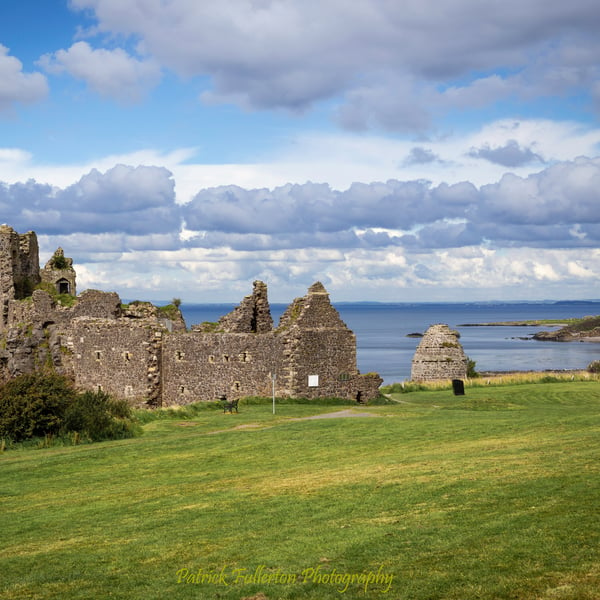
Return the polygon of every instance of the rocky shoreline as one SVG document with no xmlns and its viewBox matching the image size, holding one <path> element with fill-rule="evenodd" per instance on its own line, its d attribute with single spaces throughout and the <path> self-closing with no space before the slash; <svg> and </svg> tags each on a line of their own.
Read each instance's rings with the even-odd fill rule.
<svg viewBox="0 0 600 600">
<path fill-rule="evenodd" d="M 550 331 L 544 331 L 533 334 L 532 339 L 540 341 L 571 342 L 577 341 L 591 343 L 596 343 L 600 342 L 600 331 L 588 332 L 575 332 L 559 330 L 554 332 Z"/>
<path fill-rule="evenodd" d="M 545 321 L 527 320 L 529 321 L 515 321 L 484 323 L 471 323 L 458 325 L 458 327 L 497 326 L 534 326 L 539 327 L 546 325 L 559 328 L 551 331 L 540 331 L 525 339 L 533 339 L 539 341 L 572 342 L 575 341 L 592 343 L 596 343 L 600 342 L 600 317 L 596 316 L 592 317 L 586 317 L 574 323 L 549 323 Z"/>
</svg>

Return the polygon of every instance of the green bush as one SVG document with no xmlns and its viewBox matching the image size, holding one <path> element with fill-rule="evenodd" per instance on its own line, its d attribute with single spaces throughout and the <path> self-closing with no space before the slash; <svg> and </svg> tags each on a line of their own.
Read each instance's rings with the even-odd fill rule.
<svg viewBox="0 0 600 600">
<path fill-rule="evenodd" d="M 67 433 L 76 432 L 92 441 L 132 437 L 134 430 L 132 418 L 132 412 L 126 401 L 112 399 L 106 392 L 100 391 L 95 392 L 87 391 L 78 395 L 67 408 L 64 415 L 63 431 Z"/>
<path fill-rule="evenodd" d="M 467 377 L 470 378 L 477 378 L 481 375 L 476 371 L 476 361 L 473 360 L 468 357 L 467 358 Z"/>
<path fill-rule="evenodd" d="M 63 256 L 65 255 L 55 252 L 51 259 L 51 263 L 53 268 L 59 270 L 67 270 L 70 266 L 68 260 Z"/>
<path fill-rule="evenodd" d="M 34 438 L 44 438 L 47 443 L 58 435 L 74 440 L 83 439 L 93 441 L 131 437 L 137 433 L 137 427 L 130 408 L 126 401 L 113 399 L 103 391 L 78 393 L 67 378 L 56 374 L 43 372 L 18 376 L 0 388 L 0 438 L 19 443 Z"/>
<path fill-rule="evenodd" d="M 56 434 L 60 431 L 65 411 L 69 405 L 76 398 L 77 393 L 66 378 L 55 374 L 36 373 L 19 376 L 5 384 L 0 390 L 0 438 L 7 438 L 13 441 L 20 441 L 30 438 Z"/>
</svg>

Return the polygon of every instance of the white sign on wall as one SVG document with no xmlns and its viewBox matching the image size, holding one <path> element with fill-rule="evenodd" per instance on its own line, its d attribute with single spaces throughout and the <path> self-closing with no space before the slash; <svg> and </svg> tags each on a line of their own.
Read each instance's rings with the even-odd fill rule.
<svg viewBox="0 0 600 600">
<path fill-rule="evenodd" d="M 319 383 L 319 376 L 317 375 L 309 375 L 308 378 L 308 386 L 311 387 L 318 387 Z"/>
</svg>

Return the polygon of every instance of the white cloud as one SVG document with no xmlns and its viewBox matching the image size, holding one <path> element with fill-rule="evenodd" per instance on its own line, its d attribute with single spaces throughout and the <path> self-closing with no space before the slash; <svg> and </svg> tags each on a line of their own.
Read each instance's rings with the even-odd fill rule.
<svg viewBox="0 0 600 600">
<path fill-rule="evenodd" d="M 31 103 L 39 101 L 46 97 L 48 91 L 48 87 L 46 79 L 42 74 L 37 72 L 31 73 L 25 73 L 22 71 L 23 65 L 18 59 L 8 54 L 9 49 L 0 44 L 0 112 L 8 109 L 18 103 Z"/>
<path fill-rule="evenodd" d="M 567 4 L 558 0 L 507 0 L 502 3 L 483 3 L 476 0 L 424 0 L 397 3 L 356 0 L 349 4 L 333 0 L 262 2 L 231 0 L 208 4 L 194 0 L 71 0 L 73 8 L 93 10 L 98 23 L 96 31 L 112 36 L 116 34 L 137 42 L 138 51 L 153 57 L 160 65 L 185 77 L 210 76 L 212 86 L 202 97 L 212 102 L 232 102 L 245 107 L 302 110 L 325 98 L 343 99 L 338 114 L 340 122 L 351 129 L 378 128 L 409 131 L 426 129 L 436 113 L 458 108 L 488 106 L 509 98 L 528 100 L 550 96 L 588 95 L 600 74 L 600 50 L 596 3 L 589 0 L 574 0 Z"/>
<path fill-rule="evenodd" d="M 33 229 L 50 234 L 81 233 L 124 233 L 129 235 L 170 234 L 178 238 L 181 221 L 180 211 L 174 196 L 174 183 L 168 170 L 160 167 L 130 167 L 118 165 L 102 174 L 94 169 L 75 183 L 63 189 L 29 180 L 24 183 L 0 184 L 0 215 L 4 221 L 18 228 Z"/>
<path fill-rule="evenodd" d="M 598 191 L 600 187 L 600 159 L 590 159 L 581 157 L 572 162 L 558 163 L 537 174 L 531 175 L 524 179 L 510 174 L 505 175 L 498 183 L 485 186 L 481 189 L 482 199 L 481 211 L 483 219 L 510 224 L 556 225 L 593 224 L 600 222 L 600 205 L 598 201 Z"/>
<path fill-rule="evenodd" d="M 521 166 L 536 162 L 543 162 L 543 159 L 529 148 L 521 148 L 516 140 L 509 140 L 504 146 L 493 148 L 487 145 L 481 148 L 471 150 L 469 155 L 475 158 L 483 158 L 493 163 L 512 168 Z"/>
<path fill-rule="evenodd" d="M 162 166 L 171 172 L 176 185 L 177 202 L 189 202 L 200 190 L 226 185 L 234 185 L 247 189 L 280 187 L 288 183 L 325 182 L 334 190 L 346 190 L 355 182 L 387 181 L 392 178 L 402 181 L 426 180 L 435 185 L 445 182 L 451 184 L 467 181 L 477 186 L 498 182 L 508 167 L 468 155 L 473 148 L 498 148 L 506 146 L 510 140 L 544 158 L 547 164 L 559 161 L 568 161 L 577 156 L 597 156 L 600 149 L 600 130 L 573 122 L 557 122 L 539 119 L 522 120 L 506 119 L 488 124 L 472 132 L 442 136 L 417 143 L 437 158 L 433 162 L 406 161 L 416 144 L 414 140 L 362 134 L 307 132 L 290 138 L 286 144 L 273 149 L 262 163 L 200 164 L 194 161 L 196 148 L 181 148 L 168 152 L 146 149 L 124 154 L 112 154 L 79 164 L 42 164 L 26 150 L 16 148 L 0 149 L 0 181 L 15 183 L 31 179 L 65 189 L 91 170 L 107 171 L 116 164 Z M 531 163 L 509 169 L 513 173 L 523 177 L 541 170 L 541 164 Z"/>
<path fill-rule="evenodd" d="M 161 77 L 160 69 L 156 62 L 150 59 L 142 60 L 136 59 L 120 48 L 110 50 L 102 48 L 94 50 L 87 42 L 79 41 L 74 44 L 67 50 L 59 50 L 52 54 L 47 54 L 41 57 L 39 64 L 49 73 L 61 73 L 66 71 L 75 78 L 86 82 L 89 87 L 99 94 L 127 102 L 134 102 L 139 100 L 147 90 L 157 84 Z"/>
</svg>

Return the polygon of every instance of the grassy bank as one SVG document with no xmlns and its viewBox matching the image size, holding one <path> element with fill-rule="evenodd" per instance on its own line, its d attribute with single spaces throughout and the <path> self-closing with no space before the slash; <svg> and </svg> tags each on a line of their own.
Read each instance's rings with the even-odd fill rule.
<svg viewBox="0 0 600 600">
<path fill-rule="evenodd" d="M 298 598 L 491 599 L 594 600 L 600 587 L 600 526 L 597 513 L 600 493 L 600 387 L 596 381 L 469 388 L 465 397 L 454 397 L 449 390 L 393 394 L 389 405 L 363 407 L 329 404 L 278 404 L 275 416 L 268 401 L 241 405 L 238 416 L 213 409 L 167 414 L 144 425 L 144 437 L 76 447 L 10 451 L 0 454 L 0 526 L 3 548 L 0 557 L 0 599 L 177 598 Z M 309 418 L 343 410 L 376 417 Z"/>
<path fill-rule="evenodd" d="M 478 373 L 477 377 L 467 378 L 463 382 L 466 389 L 482 387 L 533 384 L 539 384 L 569 382 L 600 382 L 600 374 L 591 372 L 587 370 L 564 370 L 562 371 L 536 371 L 504 372 L 486 372 Z M 452 389 L 452 379 L 423 382 L 411 382 L 395 383 L 381 388 L 382 394 L 387 395 L 394 393 L 408 393 L 418 391 L 440 391 Z"/>
</svg>

